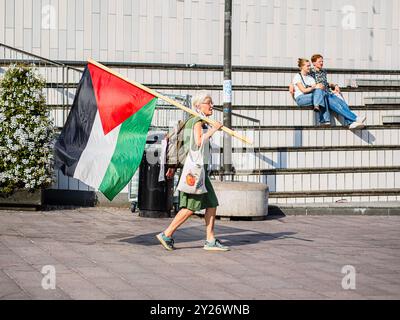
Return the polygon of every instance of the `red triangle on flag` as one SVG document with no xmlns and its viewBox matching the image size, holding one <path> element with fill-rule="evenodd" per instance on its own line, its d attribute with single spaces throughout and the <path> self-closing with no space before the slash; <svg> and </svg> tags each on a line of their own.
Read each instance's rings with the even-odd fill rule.
<svg viewBox="0 0 400 320">
<path fill-rule="evenodd" d="M 134 114 L 154 98 L 154 96 L 130 83 L 104 70 L 93 64 L 89 63 L 88 67 L 91 76 L 92 84 L 103 129 L 105 135 L 107 134 Z"/>
</svg>

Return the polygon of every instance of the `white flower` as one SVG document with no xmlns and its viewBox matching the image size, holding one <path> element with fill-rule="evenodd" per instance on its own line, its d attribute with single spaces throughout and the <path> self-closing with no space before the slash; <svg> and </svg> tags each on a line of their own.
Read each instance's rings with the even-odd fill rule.
<svg viewBox="0 0 400 320">
<path fill-rule="evenodd" d="M 27 69 L 14 66 L 10 66 L 5 75 L 8 84 L 13 83 L 10 88 L 0 90 L 0 167 L 5 169 L 0 175 L 0 182 L 5 181 L 9 184 L 23 184 L 26 188 L 31 189 L 44 184 L 52 183 L 52 161 L 53 157 L 52 153 L 54 141 L 49 141 L 53 134 L 53 125 L 49 118 L 50 114 L 43 104 L 45 97 L 42 91 L 44 80 L 36 75 L 35 69 Z M 35 110 L 40 115 L 32 115 Z M 3 186 L 0 184 L 0 193 Z M 29 165 L 33 163 L 37 164 L 35 166 Z"/>
</svg>

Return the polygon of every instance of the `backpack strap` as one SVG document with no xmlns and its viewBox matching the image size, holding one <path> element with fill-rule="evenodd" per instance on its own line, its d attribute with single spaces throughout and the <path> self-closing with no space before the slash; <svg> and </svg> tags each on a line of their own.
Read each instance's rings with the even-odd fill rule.
<svg viewBox="0 0 400 320">
<path fill-rule="evenodd" d="M 303 84 L 305 88 L 308 88 L 311 87 L 306 84 L 302 75 L 301 72 L 299 74 L 302 80 Z"/>
<path fill-rule="evenodd" d="M 185 126 L 187 123 L 192 117 L 190 117 L 184 121 L 179 121 L 178 127 L 176 133 L 177 134 L 179 134 Z M 168 139 L 169 139 L 170 135 L 171 132 L 167 133 L 169 134 L 166 134 L 165 138 Z"/>
</svg>

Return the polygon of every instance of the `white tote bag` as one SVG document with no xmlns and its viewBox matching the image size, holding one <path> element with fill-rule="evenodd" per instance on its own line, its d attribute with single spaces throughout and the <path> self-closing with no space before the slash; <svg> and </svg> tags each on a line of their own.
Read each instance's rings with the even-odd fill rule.
<svg viewBox="0 0 400 320">
<path fill-rule="evenodd" d="M 200 194 L 207 193 L 207 190 L 205 186 L 205 180 L 204 157 L 204 139 L 202 139 L 201 145 L 197 151 L 192 150 L 192 142 L 194 133 L 192 128 L 189 151 L 185 161 L 179 183 L 178 182 L 177 190 L 190 194 Z"/>
</svg>

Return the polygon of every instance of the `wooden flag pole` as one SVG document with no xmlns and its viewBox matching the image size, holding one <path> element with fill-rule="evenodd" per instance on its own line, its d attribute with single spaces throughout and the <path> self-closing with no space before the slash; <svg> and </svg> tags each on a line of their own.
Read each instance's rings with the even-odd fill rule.
<svg viewBox="0 0 400 320">
<path fill-rule="evenodd" d="M 129 79 L 120 74 L 113 70 L 105 66 L 90 58 L 89 57 L 88 62 L 104 70 L 125 81 L 132 84 L 153 95 L 156 97 L 161 99 L 180 109 L 193 115 L 199 117 L 206 122 L 214 126 L 217 122 L 214 120 L 202 116 L 190 108 L 187 107 L 168 97 L 164 96 L 156 91 L 141 84 L 135 81 Z M 253 143 L 246 138 L 240 135 L 231 129 L 224 126 L 220 128 L 222 130 L 230 135 L 239 139 L 240 140 L 249 144 Z"/>
</svg>

